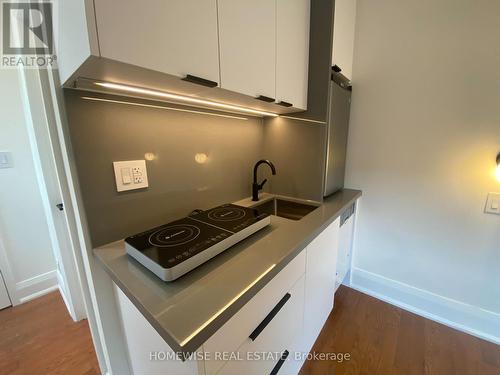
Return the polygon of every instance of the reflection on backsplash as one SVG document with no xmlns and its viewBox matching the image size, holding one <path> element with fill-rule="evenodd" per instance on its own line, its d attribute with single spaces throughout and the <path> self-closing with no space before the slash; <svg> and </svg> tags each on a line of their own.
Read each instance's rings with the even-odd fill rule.
<svg viewBox="0 0 500 375">
<path fill-rule="evenodd" d="M 155 154 L 151 152 L 146 152 L 144 156 L 145 160 L 150 161 L 152 161 L 156 159 L 156 155 Z"/>
<path fill-rule="evenodd" d="M 195 161 L 199 164 L 205 164 L 208 160 L 208 156 L 204 153 L 197 153 L 195 156 Z"/>
<path fill-rule="evenodd" d="M 263 157 L 263 121 L 259 118 L 240 119 L 207 115 L 182 111 L 167 111 L 151 106 L 132 106 L 106 101 L 82 100 L 78 93 L 67 91 L 65 95 L 71 142 L 93 246 L 99 246 L 182 217 L 197 208 L 204 209 L 243 198 L 250 195 L 253 164 Z M 146 159 L 149 184 L 148 189 L 117 193 L 112 165 L 112 161 Z"/>
</svg>

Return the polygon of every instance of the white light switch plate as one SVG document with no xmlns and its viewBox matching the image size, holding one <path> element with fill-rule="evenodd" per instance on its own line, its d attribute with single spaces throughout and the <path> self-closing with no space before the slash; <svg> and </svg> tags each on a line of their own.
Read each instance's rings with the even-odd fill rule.
<svg viewBox="0 0 500 375">
<path fill-rule="evenodd" d="M 0 152 L 0 169 L 11 168 L 13 167 L 12 162 L 12 157 L 10 152 Z"/>
<path fill-rule="evenodd" d="M 148 187 L 148 180 L 147 173 L 146 164 L 145 160 L 136 160 L 134 161 L 123 161 L 113 162 L 114 171 L 117 191 L 119 192 L 138 189 L 142 189 Z"/>
<path fill-rule="evenodd" d="M 488 196 L 486 205 L 485 210 L 486 213 L 496 214 L 500 215 L 500 193 L 489 193 Z"/>
</svg>

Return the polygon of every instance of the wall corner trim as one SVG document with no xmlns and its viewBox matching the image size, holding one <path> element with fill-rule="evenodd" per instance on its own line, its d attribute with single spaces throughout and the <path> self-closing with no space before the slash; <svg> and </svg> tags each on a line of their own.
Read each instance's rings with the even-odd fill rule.
<svg viewBox="0 0 500 375">
<path fill-rule="evenodd" d="M 359 268 L 352 268 L 351 273 L 351 280 L 348 286 L 363 293 L 416 314 L 458 330 L 496 344 L 500 344 L 500 314 L 439 295 Z"/>
</svg>

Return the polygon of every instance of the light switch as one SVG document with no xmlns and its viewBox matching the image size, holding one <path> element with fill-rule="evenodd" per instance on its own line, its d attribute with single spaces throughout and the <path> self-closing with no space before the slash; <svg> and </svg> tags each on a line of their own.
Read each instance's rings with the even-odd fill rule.
<svg viewBox="0 0 500 375">
<path fill-rule="evenodd" d="M 122 182 L 124 185 L 127 185 L 131 183 L 132 182 L 131 175 L 130 171 L 131 172 L 130 168 L 121 168 L 121 172 Z"/>
<path fill-rule="evenodd" d="M 12 162 L 12 157 L 10 152 L 0 152 L 0 169 L 11 168 L 13 167 Z"/>
<path fill-rule="evenodd" d="M 496 214 L 500 215 L 500 193 L 489 193 L 488 196 L 486 205 L 485 210 L 486 213 Z"/>
<path fill-rule="evenodd" d="M 119 161 L 113 163 L 115 176 L 116 186 L 118 192 L 119 192 L 137 189 L 143 189 L 148 187 L 148 180 L 147 173 L 146 164 L 145 160 L 137 160 L 133 161 Z"/>
</svg>

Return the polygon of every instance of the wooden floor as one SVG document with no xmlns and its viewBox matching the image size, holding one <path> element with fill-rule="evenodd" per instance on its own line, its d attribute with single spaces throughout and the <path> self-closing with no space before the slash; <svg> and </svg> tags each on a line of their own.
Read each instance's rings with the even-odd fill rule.
<svg viewBox="0 0 500 375">
<path fill-rule="evenodd" d="M 348 288 L 342 286 L 336 294 L 334 309 L 314 346 L 312 351 L 327 353 L 350 353 L 351 360 L 341 363 L 322 361 L 307 361 L 300 372 L 301 375 L 310 374 L 365 374 L 369 375 L 380 374 L 386 375 L 393 374 L 434 374 L 438 375 L 457 374 L 486 375 L 491 374 L 500 375 L 500 346 L 487 342 L 413 314 Z"/>
<path fill-rule="evenodd" d="M 0 311 L 0 374 L 18 375 L 23 374 L 36 375 L 41 374 L 45 375 L 60 374 L 83 375 L 100 374 L 96 357 L 92 342 L 89 328 L 86 320 L 77 323 L 73 322 L 58 292 L 54 292 L 47 295 L 13 308 L 8 308 Z"/>
<path fill-rule="evenodd" d="M 434 374 L 438 375 L 457 374 L 485 375 L 500 374 L 500 347 L 410 313 L 345 287 L 341 287 L 336 295 L 335 307 L 313 349 L 317 353 L 349 354 L 352 359 L 339 363 L 332 361 L 307 361 L 301 371 L 300 375 L 315 374 L 381 374 L 385 375 L 396 374 Z M 59 293 L 55 292 L 17 307 L 0 310 L 0 374 L 18 375 L 23 374 L 60 374 L 83 375 L 100 374 L 87 322 L 74 323 L 69 316 Z"/>
</svg>

